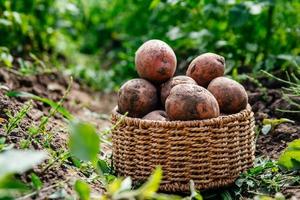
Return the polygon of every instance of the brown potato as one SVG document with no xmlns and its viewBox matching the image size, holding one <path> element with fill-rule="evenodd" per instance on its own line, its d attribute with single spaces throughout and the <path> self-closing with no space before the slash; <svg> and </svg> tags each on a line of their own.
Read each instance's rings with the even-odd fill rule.
<svg viewBox="0 0 300 200">
<path fill-rule="evenodd" d="M 121 114 L 126 114 L 124 113 L 128 112 L 128 116 L 133 117 L 141 117 L 152 111 L 156 108 L 158 102 L 157 91 L 155 87 L 149 81 L 142 79 L 132 79 L 123 84 L 118 93 L 118 109 Z"/>
<path fill-rule="evenodd" d="M 195 58 L 190 64 L 187 70 L 186 75 L 194 79 L 200 86 L 207 87 L 211 80 L 212 80 L 217 77 L 222 76 L 224 75 L 225 65 L 225 61 L 224 57 L 221 56 L 213 53 L 205 53 Z"/>
<path fill-rule="evenodd" d="M 212 118 L 219 116 L 219 107 L 217 101 L 214 97 L 209 91 L 202 87 L 197 85 L 189 84 L 181 84 L 172 88 L 169 96 L 166 101 L 166 110 L 168 117 L 172 120 L 196 120 Z"/>
<path fill-rule="evenodd" d="M 170 46 L 164 42 L 159 40 L 150 40 L 146 42 L 141 46 L 140 46 L 135 55 L 135 61 L 136 69 L 140 77 L 148 80 L 155 83 L 159 83 L 163 82 L 167 80 L 173 76 L 175 72 L 177 63 L 176 56 L 174 52 Z"/>
<path fill-rule="evenodd" d="M 153 120 L 162 121 L 167 121 L 167 115 L 165 111 L 161 110 L 157 110 L 153 111 L 144 116 L 143 119 Z"/>
<path fill-rule="evenodd" d="M 161 97 L 160 95 L 162 105 L 164 106 L 165 104 L 165 102 L 170 93 L 171 89 L 175 86 L 181 84 L 193 84 L 197 85 L 196 81 L 190 77 L 181 75 L 183 76 L 176 76 L 172 78 L 168 81 L 162 84 L 161 87 L 161 93 L 160 91 Z"/>
<path fill-rule="evenodd" d="M 248 98 L 247 93 L 243 86 L 237 82 L 228 78 L 224 77 L 218 77 L 211 81 L 211 82 L 208 86 L 208 90 L 214 95 L 218 102 L 220 109 L 221 112 L 229 114 L 232 113 L 236 113 L 246 108 L 246 107 L 248 103 Z"/>
</svg>

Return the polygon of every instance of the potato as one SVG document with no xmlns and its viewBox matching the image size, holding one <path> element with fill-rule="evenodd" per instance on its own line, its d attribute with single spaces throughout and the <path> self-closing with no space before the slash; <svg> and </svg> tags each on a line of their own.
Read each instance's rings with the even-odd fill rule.
<svg viewBox="0 0 300 200">
<path fill-rule="evenodd" d="M 212 80 L 217 77 L 222 76 L 224 75 L 225 65 L 225 61 L 224 57 L 221 56 L 213 53 L 205 53 L 195 58 L 190 64 L 187 70 L 186 75 L 194 79 L 200 86 L 207 87 L 211 80 Z"/>
<path fill-rule="evenodd" d="M 118 109 L 121 114 L 128 112 L 128 116 L 133 117 L 141 117 L 152 111 L 156 108 L 158 102 L 157 91 L 155 87 L 149 81 L 142 79 L 133 79 L 128 81 L 120 88 L 120 89 L 118 93 Z"/>
<path fill-rule="evenodd" d="M 157 110 L 153 111 L 144 116 L 143 119 L 152 120 L 163 121 L 167 121 L 167 115 L 165 111 L 161 110 Z"/>
<path fill-rule="evenodd" d="M 166 100 L 166 112 L 168 116 L 171 120 L 196 120 L 212 118 L 219 116 L 219 107 L 217 101 L 214 97 L 209 91 L 202 87 L 197 85 L 189 84 L 181 84 L 172 88 L 170 94 Z"/>
<path fill-rule="evenodd" d="M 136 69 L 140 77 L 148 80 L 155 83 L 161 83 L 167 80 L 173 76 L 175 72 L 177 63 L 176 56 L 174 52 L 169 45 L 162 41 L 158 40 L 150 40 L 146 42 L 141 46 L 140 46 L 135 55 L 135 61 Z"/>
<path fill-rule="evenodd" d="M 164 106 L 165 104 L 165 102 L 170 93 L 170 90 L 175 86 L 181 84 L 193 84 L 197 85 L 196 81 L 190 77 L 181 75 L 183 76 L 177 76 L 172 78 L 168 81 L 166 82 L 161 85 L 161 93 L 160 91 L 161 97 L 160 95 L 162 105 Z"/>
<path fill-rule="evenodd" d="M 235 81 L 225 77 L 218 77 L 211 81 L 211 82 L 208 86 L 208 90 L 214 95 L 218 102 L 220 109 L 221 112 L 229 114 L 232 113 L 236 113 L 246 108 L 246 107 L 248 103 L 248 97 L 246 91 L 242 85 Z"/>
</svg>

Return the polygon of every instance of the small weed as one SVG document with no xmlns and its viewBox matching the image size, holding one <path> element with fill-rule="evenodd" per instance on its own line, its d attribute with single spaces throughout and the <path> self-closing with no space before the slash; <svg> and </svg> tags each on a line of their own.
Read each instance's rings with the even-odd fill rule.
<svg viewBox="0 0 300 200">
<path fill-rule="evenodd" d="M 264 135 L 269 134 L 267 133 L 272 132 L 277 125 L 284 123 L 296 123 L 292 120 L 290 120 L 286 118 L 282 118 L 278 119 L 264 119 L 262 123 L 263 123 L 263 126 L 261 130 Z"/>
<path fill-rule="evenodd" d="M 14 145 L 12 144 L 6 144 L 6 139 L 4 137 L 0 137 L 0 152 L 7 150 L 12 149 Z"/>
<path fill-rule="evenodd" d="M 243 173 L 240 177 L 235 183 L 237 187 L 235 191 L 236 194 L 242 196 L 242 191 L 246 191 L 250 194 L 256 194 L 260 195 L 262 194 L 266 194 L 270 195 L 280 191 L 284 187 L 292 185 L 300 182 L 300 177 L 295 176 L 295 172 L 291 171 L 285 171 L 281 169 L 276 161 L 269 160 L 261 158 L 257 158 L 254 167 L 250 169 L 245 173 Z"/>
<path fill-rule="evenodd" d="M 59 102 L 58 103 L 54 102 L 51 100 L 46 98 L 42 98 L 28 93 L 15 92 L 11 92 L 7 94 L 8 96 L 13 97 L 21 96 L 23 97 L 25 96 L 46 103 L 51 106 L 51 108 L 50 112 L 47 116 L 43 116 L 38 126 L 32 125 L 32 126 L 28 128 L 28 133 L 29 137 L 26 139 L 22 139 L 20 144 L 21 148 L 28 148 L 29 146 L 36 137 L 41 134 L 43 135 L 43 142 L 37 141 L 37 142 L 42 144 L 45 148 L 50 148 L 50 145 L 53 137 L 50 133 L 46 132 L 46 126 L 48 123 L 50 118 L 54 116 L 57 112 L 59 112 L 64 116 L 69 119 L 73 118 L 73 117 L 67 110 L 62 107 L 62 105 L 69 93 L 71 89 L 73 82 L 73 80 L 71 76 L 70 82 L 63 96 Z"/>
<path fill-rule="evenodd" d="M 265 71 L 262 72 L 264 73 L 275 80 L 279 81 L 288 85 L 288 87 L 284 87 L 282 92 L 283 94 L 283 99 L 285 99 L 289 104 L 294 106 L 295 108 L 295 110 L 287 110 L 277 109 L 278 111 L 288 113 L 300 113 L 300 105 L 299 101 L 297 101 L 295 97 L 300 97 L 300 79 L 294 74 L 292 73 L 290 76 L 287 72 L 287 79 L 289 80 L 284 80 L 273 75 Z M 293 63 L 297 66 L 296 67 L 300 69 L 300 67 L 297 63 Z"/>
<path fill-rule="evenodd" d="M 10 134 L 15 128 L 17 128 L 28 112 L 31 110 L 32 106 L 32 102 L 30 101 L 24 105 L 23 106 L 20 111 L 13 115 L 11 111 L 7 111 L 6 113 L 9 119 L 8 118 L 8 122 L 4 127 L 6 134 Z"/>
</svg>

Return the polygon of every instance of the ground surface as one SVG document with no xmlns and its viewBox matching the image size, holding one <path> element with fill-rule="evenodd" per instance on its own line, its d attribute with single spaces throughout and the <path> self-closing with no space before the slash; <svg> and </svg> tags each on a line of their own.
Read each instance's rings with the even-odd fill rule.
<svg viewBox="0 0 300 200">
<path fill-rule="evenodd" d="M 9 144 L 13 144 L 15 148 L 20 148 L 20 144 L 24 138 L 28 138 L 27 130 L 33 124 L 38 124 L 41 118 L 49 113 L 50 107 L 40 102 L 34 101 L 33 108 L 27 115 L 18 128 L 9 135 L 5 135 L 3 125 L 7 123 L 8 117 L 3 110 L 9 110 L 13 113 L 17 112 L 28 99 L 20 98 L 9 98 L 4 94 L 9 90 L 25 91 L 39 96 L 48 98 L 57 102 L 61 99 L 68 85 L 68 79 L 57 73 L 50 73 L 27 77 L 22 76 L 15 71 L 9 71 L 0 67 L 0 116 L 1 120 L 0 129 L 0 137 L 6 137 Z M 109 119 L 110 112 L 116 104 L 116 94 L 102 94 L 98 92 L 93 92 L 81 87 L 78 83 L 74 83 L 64 105 L 72 114 L 79 118 L 92 123 L 100 130 L 106 129 L 110 126 Z M 36 174 L 40 176 L 44 184 L 40 193 L 28 195 L 23 199 L 43 199 L 50 195 L 62 193 L 73 194 L 73 185 L 75 179 L 89 177 L 88 181 L 92 186 L 95 194 L 102 192 L 101 182 L 94 179 L 92 174 L 87 173 L 83 173 L 72 166 L 69 160 L 52 164 L 51 160 L 47 160 L 46 164 L 40 166 L 33 170 Z M 276 111 L 277 108 L 292 109 L 282 98 L 281 89 L 270 89 L 263 91 L 250 81 L 245 83 L 249 96 L 249 101 L 252 106 L 255 113 L 256 125 L 260 127 L 264 118 L 279 118 L 283 116 L 283 113 Z M 264 135 L 260 133 L 257 140 L 256 156 L 265 156 L 276 159 L 282 150 L 286 147 L 287 143 L 295 139 L 300 138 L 300 116 L 294 115 L 288 115 L 289 118 L 295 120 L 295 123 L 286 123 L 278 125 L 270 134 Z M 66 144 L 68 136 L 68 129 L 66 121 L 58 114 L 51 118 L 47 126 L 47 132 L 51 134 L 52 138 L 48 149 L 56 158 L 66 151 Z M 37 149 L 42 149 L 45 138 L 42 136 L 38 136 L 35 141 L 31 142 L 30 148 Z M 284 188 L 284 193 L 296 195 L 300 198 L 300 187 Z M 108 151 L 110 151 L 110 146 L 102 146 Z M 25 175 L 20 178 L 27 182 Z"/>
</svg>

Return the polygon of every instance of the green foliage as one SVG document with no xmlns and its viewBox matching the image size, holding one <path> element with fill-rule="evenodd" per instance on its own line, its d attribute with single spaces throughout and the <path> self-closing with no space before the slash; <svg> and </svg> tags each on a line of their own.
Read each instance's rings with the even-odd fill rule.
<svg viewBox="0 0 300 200">
<path fill-rule="evenodd" d="M 294 176 L 293 172 L 286 171 L 282 171 L 277 163 L 277 162 L 260 158 L 257 158 L 256 162 L 254 167 L 249 169 L 247 172 L 243 174 L 237 179 L 235 183 L 238 188 L 235 192 L 237 195 L 241 195 L 241 191 L 247 191 L 248 193 L 252 193 L 273 194 L 280 191 L 281 188 L 292 185 L 300 183 L 300 177 Z"/>
<path fill-rule="evenodd" d="M 78 179 L 75 183 L 75 190 L 80 198 L 80 200 L 89 200 L 90 198 L 90 188 L 88 184 L 83 181 L 79 180 Z"/>
<path fill-rule="evenodd" d="M 283 167 L 290 170 L 300 170 L 300 139 L 297 139 L 288 144 L 288 146 L 284 152 L 281 155 L 278 161 L 278 164 Z"/>
<path fill-rule="evenodd" d="M 43 185 L 43 184 L 41 180 L 35 173 L 31 173 L 31 180 L 33 187 L 37 190 L 41 189 Z"/>
<path fill-rule="evenodd" d="M 10 53 L 8 48 L 4 47 L 0 47 L 0 63 L 2 63 L 6 66 L 10 68 L 11 66 L 12 68 L 13 57 Z"/>
<path fill-rule="evenodd" d="M 100 145 L 100 141 L 99 137 L 96 132 L 95 127 L 90 124 L 82 122 L 72 122 L 70 127 L 70 131 L 69 146 L 71 154 L 80 159 L 85 161 L 89 161 L 93 163 L 97 162 L 97 156 L 99 152 Z"/>
<path fill-rule="evenodd" d="M 10 199 L 14 199 L 13 197 L 18 194 L 28 191 L 29 189 L 25 184 L 18 180 L 12 175 L 7 175 L 0 177 L 0 199 L 6 199 L 4 200 Z"/>
<path fill-rule="evenodd" d="M 156 169 L 149 179 L 149 181 L 144 184 L 140 189 L 139 187 L 139 195 L 141 198 L 142 199 L 147 199 L 153 196 L 153 195 L 159 188 L 160 183 L 162 178 L 162 171 L 161 167 L 157 167 Z"/>
<path fill-rule="evenodd" d="M 160 183 L 162 179 L 162 171 L 161 167 L 157 167 L 150 177 L 149 178 L 147 182 L 143 184 L 140 188 L 136 189 L 132 189 L 132 182 L 130 177 L 128 177 L 124 179 L 123 180 L 119 178 L 115 179 L 112 183 L 108 185 L 107 189 L 107 193 L 100 198 L 100 199 L 105 200 L 112 200 L 131 199 L 135 200 L 136 199 L 148 199 L 167 200 L 172 199 L 176 200 L 185 199 L 191 199 L 195 197 L 195 199 L 203 200 L 202 199 L 201 195 L 194 191 L 192 192 L 193 196 L 192 197 L 184 198 L 178 197 L 180 196 L 165 194 L 157 193 Z"/>
<path fill-rule="evenodd" d="M 31 110 L 32 106 L 32 102 L 28 102 L 28 103 L 23 105 L 19 112 L 18 112 L 14 115 L 12 115 L 11 111 L 7 111 L 6 113 L 8 117 L 8 123 L 4 125 L 4 128 L 6 132 L 6 134 L 10 134 L 14 129 L 18 127 L 20 123 L 24 118 L 29 111 Z"/>
<path fill-rule="evenodd" d="M 134 0 L 86 0 L 50 0 L 33 0 L 23 1 L 13 0 L 0 2 L 0 35 L 6 35 L 0 39 L 0 63 L 7 67 L 18 66 L 24 74 L 35 73 L 40 68 L 44 69 L 45 63 L 59 68 L 66 64 L 69 72 L 95 89 L 114 90 L 127 79 L 137 76 L 134 67 L 134 55 L 136 50 L 144 41 L 154 38 L 162 39 L 173 47 L 177 55 L 179 71 L 183 71 L 192 58 L 201 53 L 210 51 L 219 53 L 227 58 L 227 67 L 226 72 L 234 75 L 244 72 L 257 72 L 260 68 L 268 71 L 289 69 L 295 70 L 294 66 L 290 65 L 290 61 L 299 60 L 300 49 L 298 45 L 300 6 L 300 2 L 295 0 L 287 1 L 265 0 L 245 1 L 227 1 L 223 0 L 213 1 L 178 0 L 168 1 L 154 0 L 150 1 Z"/>
</svg>

